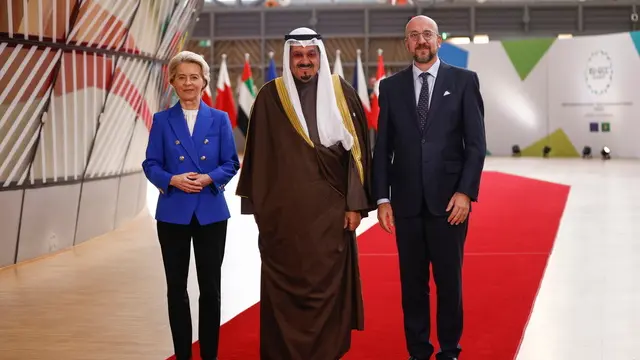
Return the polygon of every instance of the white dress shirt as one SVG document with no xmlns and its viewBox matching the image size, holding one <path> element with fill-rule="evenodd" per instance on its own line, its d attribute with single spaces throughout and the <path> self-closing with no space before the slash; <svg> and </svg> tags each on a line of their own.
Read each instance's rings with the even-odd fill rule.
<svg viewBox="0 0 640 360">
<path fill-rule="evenodd" d="M 198 110 L 192 110 L 182 109 L 183 112 L 186 120 L 190 135 L 192 136 L 197 116 Z"/>
<path fill-rule="evenodd" d="M 435 83 L 437 76 L 440 64 L 440 60 L 438 57 L 436 61 L 426 72 L 430 74 L 427 78 L 427 84 L 429 91 L 429 108 L 431 105 L 431 101 Z M 414 82 L 415 100 L 417 106 L 420 94 L 423 85 L 423 79 L 419 76 L 424 72 L 416 66 L 414 61 L 414 63 L 412 67 Z M 386 198 L 382 198 L 377 201 L 377 206 L 384 203 L 391 202 Z"/>
</svg>

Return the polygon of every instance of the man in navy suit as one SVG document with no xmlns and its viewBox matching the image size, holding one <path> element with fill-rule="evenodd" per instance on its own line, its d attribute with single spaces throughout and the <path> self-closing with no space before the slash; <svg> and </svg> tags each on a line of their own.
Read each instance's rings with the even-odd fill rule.
<svg viewBox="0 0 640 360">
<path fill-rule="evenodd" d="M 463 252 L 472 202 L 477 200 L 486 151 L 483 102 L 476 73 L 449 65 L 440 60 L 437 54 L 442 42 L 436 22 L 424 15 L 410 19 L 405 32 L 405 46 L 415 59 L 411 66 L 380 82 L 378 132 L 373 161 L 373 191 L 378 204 L 378 218 L 382 227 L 390 234 L 395 227 L 400 266 L 401 286 L 406 342 L 412 360 L 429 359 L 435 350 L 430 339 L 429 268 L 431 264 L 437 291 L 437 333 L 441 349 L 435 358 L 439 360 L 458 359 L 461 349 L 459 343 L 463 329 L 462 276 Z"/>
</svg>

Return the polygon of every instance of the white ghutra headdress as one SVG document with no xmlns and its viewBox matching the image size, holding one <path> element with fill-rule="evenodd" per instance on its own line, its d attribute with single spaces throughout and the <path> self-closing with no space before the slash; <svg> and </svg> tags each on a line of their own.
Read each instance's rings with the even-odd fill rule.
<svg viewBox="0 0 640 360">
<path fill-rule="evenodd" d="M 336 97 L 333 85 L 328 58 L 320 35 L 308 28 L 303 27 L 294 30 L 289 34 L 285 36 L 283 59 L 283 81 L 301 126 L 308 137 L 310 135 L 302 110 L 299 96 L 290 67 L 290 46 L 317 46 L 320 53 L 320 61 L 318 73 L 317 96 L 316 103 L 317 123 L 320 141 L 323 146 L 328 147 L 340 142 L 345 150 L 351 150 L 354 140 L 344 125 L 342 117 L 336 102 Z"/>
</svg>

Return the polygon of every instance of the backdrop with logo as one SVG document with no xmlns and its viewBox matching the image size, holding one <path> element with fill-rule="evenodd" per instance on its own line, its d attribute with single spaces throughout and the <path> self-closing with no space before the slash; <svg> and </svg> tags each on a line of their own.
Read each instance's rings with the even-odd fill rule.
<svg viewBox="0 0 640 360">
<path fill-rule="evenodd" d="M 562 40 L 554 38 L 529 39 L 513 41 L 494 41 L 484 44 L 445 45 L 441 50 L 443 60 L 475 71 L 479 74 L 481 90 L 485 101 L 485 109 L 488 150 L 491 155 L 511 155 L 512 145 L 519 145 L 523 156 L 542 156 L 542 150 L 546 145 L 551 148 L 550 156 L 580 156 L 584 146 L 590 146 L 597 157 L 602 146 L 610 147 L 613 157 L 640 158 L 640 32 L 636 32 L 584 37 Z"/>
</svg>

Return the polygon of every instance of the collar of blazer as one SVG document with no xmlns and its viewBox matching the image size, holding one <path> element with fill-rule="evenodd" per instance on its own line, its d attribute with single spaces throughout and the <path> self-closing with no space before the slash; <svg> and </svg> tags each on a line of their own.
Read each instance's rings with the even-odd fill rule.
<svg viewBox="0 0 640 360">
<path fill-rule="evenodd" d="M 187 153 L 188 155 L 196 166 L 202 172 L 199 166 L 198 157 L 198 149 L 204 145 L 204 139 L 213 122 L 213 118 L 211 112 L 210 107 L 201 101 L 193 132 L 193 136 L 190 135 L 184 115 L 179 102 L 171 108 L 169 116 L 169 123 L 176 136 Z"/>
</svg>

